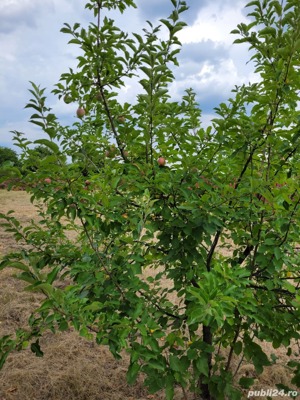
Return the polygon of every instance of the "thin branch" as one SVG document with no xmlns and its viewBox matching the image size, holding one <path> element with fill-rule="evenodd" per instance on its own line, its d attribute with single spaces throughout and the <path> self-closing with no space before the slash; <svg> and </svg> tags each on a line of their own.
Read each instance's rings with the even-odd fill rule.
<svg viewBox="0 0 300 400">
<path fill-rule="evenodd" d="M 87 238 L 90 244 L 91 248 L 92 248 L 101 264 L 102 267 L 110 278 L 120 293 L 124 301 L 126 298 L 122 289 L 118 283 L 114 278 L 112 273 L 111 273 L 103 262 L 103 260 L 97 248 L 95 248 L 93 241 L 86 227 L 86 225 L 83 220 L 82 217 L 79 217 L 80 220 Z"/>
<path fill-rule="evenodd" d="M 239 314 L 237 309 L 235 309 L 235 315 L 238 319 L 239 317 L 239 322 L 236 328 L 235 335 L 231 343 L 228 357 L 227 362 L 225 369 L 225 371 L 227 371 L 229 370 L 233 355 L 234 350 L 234 346 L 237 341 L 238 340 L 241 328 L 241 322 L 242 320 Z"/>
</svg>

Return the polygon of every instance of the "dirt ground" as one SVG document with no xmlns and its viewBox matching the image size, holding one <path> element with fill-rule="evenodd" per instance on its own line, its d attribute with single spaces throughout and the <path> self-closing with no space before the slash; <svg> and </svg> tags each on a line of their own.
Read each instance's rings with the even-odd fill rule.
<svg viewBox="0 0 300 400">
<path fill-rule="evenodd" d="M 126 384 L 126 372 L 128 364 L 128 358 L 126 353 L 121 361 L 116 361 L 111 355 L 106 347 L 97 345 L 78 336 L 77 332 L 68 331 L 57 334 L 47 333 L 40 342 L 45 356 L 39 359 L 29 350 L 14 353 L 9 356 L 4 367 L 0 372 L 0 400 L 150 400 L 164 400 L 164 394 L 149 395 L 143 387 L 141 378 L 136 385 L 131 387 Z M 0 272 L 0 337 L 9 333 L 13 333 L 16 328 L 26 326 L 28 316 L 38 305 L 39 295 L 23 291 L 24 284 L 13 277 L 14 271 L 7 269 Z M 253 366 L 243 363 L 239 372 L 237 378 L 244 375 L 256 378 L 252 390 L 275 388 L 275 382 L 288 385 L 288 372 L 285 365 L 288 360 L 285 349 L 273 350 L 270 344 L 262 344 L 269 354 L 275 353 L 278 358 L 277 364 L 265 369 L 263 375 L 257 378 Z M 0 189 L 0 212 L 4 213 L 12 209 L 16 211 L 16 215 L 21 222 L 25 224 L 37 216 L 35 210 L 29 199 L 29 195 L 25 192 L 9 192 Z M 11 235 L 0 228 L 0 257 L 18 247 Z M 175 400 L 180 400 L 184 398 L 181 391 L 177 391 Z M 299 348 L 295 344 L 293 356 L 299 357 Z M 239 363 L 236 359 L 234 368 Z"/>
</svg>

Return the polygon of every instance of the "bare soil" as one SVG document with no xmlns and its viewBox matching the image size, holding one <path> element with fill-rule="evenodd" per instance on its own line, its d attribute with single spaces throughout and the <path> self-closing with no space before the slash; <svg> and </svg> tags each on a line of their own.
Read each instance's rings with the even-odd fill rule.
<svg viewBox="0 0 300 400">
<path fill-rule="evenodd" d="M 163 392 L 151 396 L 143 387 L 141 377 L 135 386 L 129 387 L 126 382 L 126 372 L 129 360 L 126 353 L 122 360 L 115 360 L 105 346 L 99 346 L 79 336 L 76 332 L 71 330 L 57 334 L 47 333 L 40 342 L 42 348 L 44 352 L 44 357 L 38 358 L 29 350 L 14 353 L 9 356 L 4 367 L 0 372 L 0 400 L 150 400 L 161 400 L 165 398 Z M 0 337 L 6 334 L 12 333 L 19 327 L 26 327 L 28 316 L 39 304 L 39 295 L 23 291 L 24 283 L 16 279 L 13 275 L 15 271 L 8 269 L 0 272 Z M 251 390 L 275 388 L 275 383 L 288 384 L 289 373 L 285 365 L 289 358 L 284 347 L 274 351 L 269 343 L 261 344 L 269 354 L 275 353 L 278 358 L 277 363 L 271 367 L 266 368 L 263 374 L 258 378 L 253 367 L 244 361 L 236 378 L 246 376 L 255 378 L 255 384 Z M 22 191 L 9 192 L 5 190 L 0 190 L 0 212 L 5 213 L 11 210 L 15 210 L 15 216 L 24 224 L 37 217 L 35 207 L 31 204 L 29 195 Z M 0 227 L 0 257 L 9 252 L 20 248 L 12 236 Z M 180 400 L 184 398 L 179 389 L 174 400 Z M 299 356 L 299 349 L 295 344 L 293 357 Z M 238 365 L 239 359 L 234 360 L 233 370 Z"/>
</svg>

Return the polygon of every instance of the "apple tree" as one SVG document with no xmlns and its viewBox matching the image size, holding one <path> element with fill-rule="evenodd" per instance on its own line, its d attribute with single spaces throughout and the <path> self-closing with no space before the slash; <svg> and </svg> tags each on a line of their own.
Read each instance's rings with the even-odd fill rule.
<svg viewBox="0 0 300 400">
<path fill-rule="evenodd" d="M 64 24 L 62 32 L 70 36 L 69 44 L 80 47 L 77 68 L 64 73 L 52 92 L 63 101 L 74 104 L 75 123 L 63 126 L 47 105 L 45 89 L 32 83 L 32 98 L 26 106 L 33 109 L 31 122 L 38 125 L 47 137 L 36 142 L 51 149 L 52 156 L 24 178 L 32 200 L 37 206 L 40 223 L 23 227 L 13 214 L 2 215 L 3 223 L 26 248 L 3 258 L 0 268 L 13 267 L 19 270 L 18 277 L 28 283 L 27 289 L 44 293 L 44 300 L 29 319 L 31 330 L 22 329 L 0 340 L 0 367 L 11 351 L 29 346 L 38 355 L 43 355 L 38 341 L 46 330 L 56 331 L 74 328 L 81 335 L 108 347 L 117 359 L 127 352 L 131 358 L 126 377 L 131 384 L 141 372 L 151 393 L 163 389 L 167 399 L 173 399 L 175 387 L 181 387 L 185 398 L 192 391 L 198 399 L 240 399 L 245 388 L 251 388 L 255 379 L 245 376 L 237 379 L 237 368 L 233 368 L 233 361 L 253 363 L 257 375 L 274 362 L 261 346 L 262 342 L 271 342 L 274 349 L 284 345 L 290 358 L 287 368 L 291 375 L 291 387 L 300 386 L 300 364 L 294 355 L 292 344 L 299 339 L 300 320 L 299 271 L 299 232 L 300 116 L 299 112 L 300 4 L 298 0 L 254 0 L 247 4 L 249 23 L 240 23 L 232 33 L 238 36 L 234 43 L 247 43 L 257 78 L 254 82 L 233 88 L 231 98 L 215 107 L 216 116 L 209 127 L 203 127 L 195 91 L 189 87 L 177 102 L 170 95 L 180 44 L 177 34 L 185 25 L 183 19 L 187 4 L 181 0 L 171 0 L 173 11 L 157 25 L 148 22 L 142 33 L 126 33 L 116 25 L 111 13 L 126 13 L 130 7 L 136 7 L 133 0 L 90 0 L 85 2 L 95 21 L 86 26 Z M 139 82 L 139 92 L 134 102 L 120 102 L 119 92 L 132 81 Z M 32 144 L 16 131 L 15 142 L 24 151 Z"/>
</svg>

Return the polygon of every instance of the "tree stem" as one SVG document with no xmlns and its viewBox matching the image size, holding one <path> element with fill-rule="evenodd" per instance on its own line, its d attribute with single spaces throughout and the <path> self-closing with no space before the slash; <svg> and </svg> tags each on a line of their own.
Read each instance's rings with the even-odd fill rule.
<svg viewBox="0 0 300 400">
<path fill-rule="evenodd" d="M 202 381 L 203 375 L 201 376 L 200 374 L 199 383 L 199 387 L 201 391 L 201 396 L 203 400 L 213 400 L 213 397 L 211 396 L 209 387 L 208 383 L 203 383 Z M 211 346 L 212 344 L 213 338 L 212 334 L 211 327 L 203 325 L 203 342 Z M 212 367 L 212 353 L 208 353 L 207 357 L 208 363 L 208 376 L 210 379 Z"/>
</svg>

